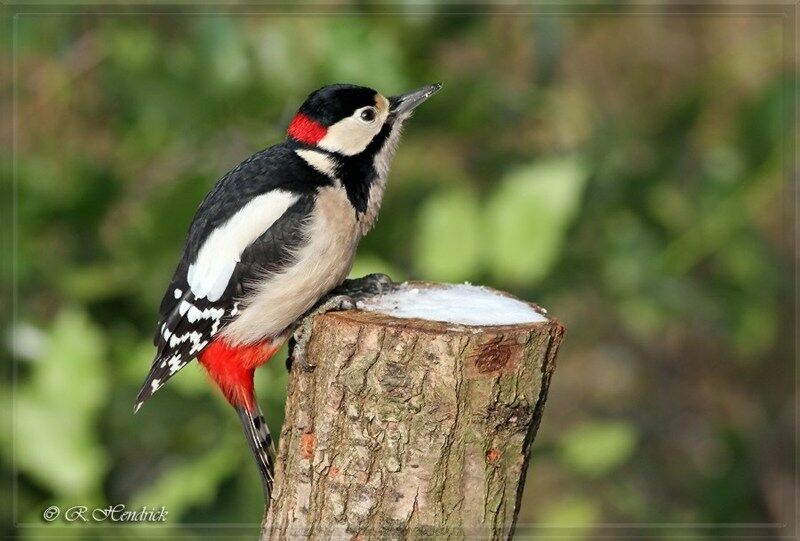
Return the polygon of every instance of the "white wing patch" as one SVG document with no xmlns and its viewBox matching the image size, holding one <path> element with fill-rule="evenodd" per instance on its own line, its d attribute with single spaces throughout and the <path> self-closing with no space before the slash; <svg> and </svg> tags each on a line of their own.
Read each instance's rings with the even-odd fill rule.
<svg viewBox="0 0 800 541">
<path fill-rule="evenodd" d="M 226 289 L 236 265 L 240 260 L 242 252 L 260 236 L 297 201 L 298 196 L 284 190 L 275 190 L 268 193 L 255 197 L 244 206 L 221 226 L 212 232 L 199 250 L 196 260 L 189 266 L 187 278 L 191 291 L 197 299 L 207 298 L 211 302 L 219 300 Z M 181 306 L 181 314 L 190 308 Z"/>
<path fill-rule="evenodd" d="M 300 149 L 295 151 L 303 160 L 316 170 L 333 179 L 336 175 L 336 162 L 328 155 L 314 150 L 306 149 Z"/>
</svg>

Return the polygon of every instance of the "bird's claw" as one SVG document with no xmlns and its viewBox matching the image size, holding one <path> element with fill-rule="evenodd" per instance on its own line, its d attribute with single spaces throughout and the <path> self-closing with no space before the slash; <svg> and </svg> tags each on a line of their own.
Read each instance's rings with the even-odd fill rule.
<svg viewBox="0 0 800 541">
<path fill-rule="evenodd" d="M 361 278 L 346 280 L 299 319 L 289 342 L 289 353 L 286 363 L 287 371 L 291 371 L 292 367 L 295 362 L 305 371 L 313 371 L 314 365 L 308 362 L 305 355 L 305 347 L 310 337 L 313 318 L 318 315 L 333 311 L 351 310 L 356 308 L 358 300 L 393 290 L 397 286 L 387 275 L 376 273 Z"/>
<path fill-rule="evenodd" d="M 354 309 L 356 305 L 356 301 L 351 297 L 347 295 L 337 294 L 326 298 L 305 314 L 299 321 L 293 333 L 289 343 L 289 354 L 286 361 L 287 371 L 291 371 L 292 367 L 295 362 L 305 371 L 313 371 L 314 365 L 308 362 L 305 355 L 305 347 L 311 335 L 311 330 L 313 318 L 318 315 L 333 311 L 338 311 Z"/>
<path fill-rule="evenodd" d="M 337 311 L 350 310 L 356 308 L 356 300 L 352 297 L 346 294 L 338 294 L 325 298 L 322 303 L 317 305 L 305 318 L 311 318 L 318 315 L 332 311 Z"/>
<path fill-rule="evenodd" d="M 373 273 L 357 279 L 350 279 L 346 280 L 331 293 L 334 295 L 346 295 L 357 300 L 376 295 L 379 295 L 392 290 L 396 288 L 396 284 L 392 281 L 390 277 L 381 273 Z"/>
</svg>

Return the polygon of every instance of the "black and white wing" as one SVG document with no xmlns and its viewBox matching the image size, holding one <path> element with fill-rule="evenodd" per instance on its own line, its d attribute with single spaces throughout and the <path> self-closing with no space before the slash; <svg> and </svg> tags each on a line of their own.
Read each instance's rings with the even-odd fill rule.
<svg viewBox="0 0 800 541">
<path fill-rule="evenodd" d="M 150 371 L 137 397 L 136 410 L 169 379 L 199 354 L 238 312 L 239 301 L 257 279 L 271 272 L 277 272 L 291 264 L 293 255 L 305 241 L 302 230 L 313 207 L 313 192 L 320 179 L 316 177 L 297 179 L 297 169 L 279 165 L 295 157 L 294 153 L 288 156 L 280 152 L 280 147 L 273 147 L 252 157 L 226 175 L 203 201 L 192 222 L 183 255 L 160 306 L 160 318 L 154 339 L 157 353 Z"/>
</svg>

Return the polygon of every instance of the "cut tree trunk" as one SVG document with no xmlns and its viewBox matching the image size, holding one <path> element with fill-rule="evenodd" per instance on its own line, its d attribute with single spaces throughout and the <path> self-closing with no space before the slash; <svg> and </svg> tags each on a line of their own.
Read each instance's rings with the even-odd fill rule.
<svg viewBox="0 0 800 541">
<path fill-rule="evenodd" d="M 554 319 L 508 325 L 478 326 L 398 317 L 374 311 L 350 310 L 315 315 L 302 351 L 294 351 L 284 424 L 281 433 L 273 498 L 262 526 L 261 540 L 284 539 L 288 537 L 354 539 L 384 538 L 467 537 L 511 538 L 519 508 L 533 439 L 539 426 L 557 351 L 565 329 Z M 430 284 L 400 286 L 426 289 L 446 286 Z"/>
</svg>

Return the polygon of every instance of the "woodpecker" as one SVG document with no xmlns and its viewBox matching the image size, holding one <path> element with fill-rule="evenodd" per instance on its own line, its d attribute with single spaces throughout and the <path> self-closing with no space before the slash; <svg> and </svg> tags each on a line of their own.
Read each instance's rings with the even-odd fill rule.
<svg viewBox="0 0 800 541">
<path fill-rule="evenodd" d="M 253 154 L 222 177 L 202 201 L 190 225 L 182 256 L 161 303 L 154 343 L 158 352 L 137 398 L 134 411 L 195 357 L 239 416 L 247 440 L 259 468 L 267 504 L 271 496 L 274 454 L 271 436 L 256 399 L 253 382 L 254 370 L 271 358 L 291 334 L 296 320 L 345 279 L 351 268 L 359 241 L 375 224 L 402 126 L 416 108 L 442 87 L 436 83 L 388 99 L 371 88 L 345 84 L 327 85 L 310 94 L 292 119 L 286 141 Z"/>
</svg>

